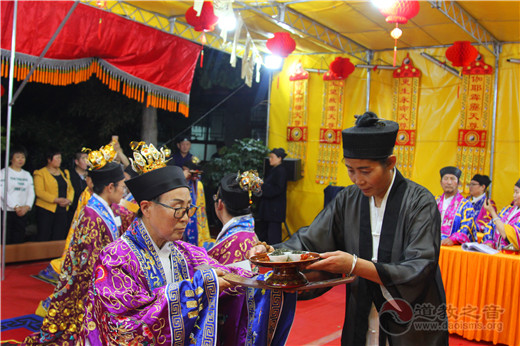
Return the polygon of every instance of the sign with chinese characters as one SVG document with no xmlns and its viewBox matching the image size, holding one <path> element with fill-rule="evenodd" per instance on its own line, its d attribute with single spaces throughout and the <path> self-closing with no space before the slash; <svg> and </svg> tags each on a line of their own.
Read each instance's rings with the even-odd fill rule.
<svg viewBox="0 0 520 346">
<path fill-rule="evenodd" d="M 291 73 L 289 78 L 291 87 L 290 97 L 289 120 L 287 128 L 288 153 L 291 157 L 301 159 L 302 165 L 302 174 L 304 174 L 306 154 L 307 150 L 307 111 L 308 89 L 308 83 L 309 73 L 302 68 L 301 63 L 298 63 L 295 68 Z"/>
<path fill-rule="evenodd" d="M 401 173 L 407 178 L 411 178 L 413 168 L 415 153 L 418 102 L 419 80 L 422 72 L 415 68 L 408 54 L 400 67 L 393 72 L 393 120 L 399 124 L 399 130 L 396 141 L 394 152 L 397 158 L 397 166 Z"/>
<path fill-rule="evenodd" d="M 474 174 L 480 173 L 484 173 L 485 169 L 486 155 L 489 123 L 491 108 L 491 92 L 493 69 L 481 59 L 475 61 L 469 66 L 462 70 L 463 78 L 462 84 L 461 111 L 459 130 L 458 134 L 457 165 L 462 171 L 462 175 L 460 181 L 464 193 L 469 193 L 469 183 Z"/>
<path fill-rule="evenodd" d="M 316 183 L 321 184 L 330 184 L 335 185 L 337 181 L 337 176 L 338 164 L 341 160 L 341 136 L 343 95 L 345 83 L 345 80 L 336 79 L 326 74 L 324 76 L 324 94 L 321 126 L 320 131 L 318 158 L 316 177 Z"/>
</svg>

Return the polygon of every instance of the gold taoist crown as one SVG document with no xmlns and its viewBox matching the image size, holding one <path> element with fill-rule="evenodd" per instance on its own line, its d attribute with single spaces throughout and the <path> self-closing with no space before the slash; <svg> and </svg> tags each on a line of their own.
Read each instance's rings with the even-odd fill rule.
<svg viewBox="0 0 520 346">
<path fill-rule="evenodd" d="M 135 159 L 130 158 L 132 169 L 139 174 L 143 174 L 161 167 L 165 167 L 167 164 L 167 158 L 170 156 L 171 152 L 167 147 L 161 147 L 159 151 L 152 143 L 148 145 L 144 142 L 131 141 L 130 146 L 133 152 L 133 158 Z"/>
<path fill-rule="evenodd" d="M 108 144 L 95 151 L 84 147 L 81 151 L 85 153 L 88 153 L 87 162 L 90 170 L 97 170 L 102 168 L 108 163 L 112 162 L 115 158 L 117 154 L 112 144 Z"/>
</svg>

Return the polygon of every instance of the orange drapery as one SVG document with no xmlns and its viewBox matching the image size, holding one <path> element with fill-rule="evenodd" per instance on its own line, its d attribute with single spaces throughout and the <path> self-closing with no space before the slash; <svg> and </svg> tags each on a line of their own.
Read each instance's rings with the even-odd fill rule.
<svg viewBox="0 0 520 346">
<path fill-rule="evenodd" d="M 28 81 L 57 85 L 66 85 L 83 82 L 94 75 L 110 88 L 146 105 L 171 111 L 178 111 L 188 117 L 189 95 L 196 64 L 201 50 L 201 46 L 181 38 L 87 5 L 79 4 L 53 42 L 31 77 Z M 16 50 L 13 77 L 18 80 L 24 79 L 72 6 L 73 1 L 21 1 L 18 5 L 18 23 L 16 31 Z M 13 23 L 14 1 L 1 1 L 1 8 L 1 72 L 2 77 L 8 77 Z"/>
<path fill-rule="evenodd" d="M 520 255 L 508 255 L 500 253 L 495 255 L 463 251 L 460 246 L 448 247 L 442 245 L 440 253 L 439 264 L 446 293 L 447 311 L 449 322 L 449 332 L 458 334 L 469 340 L 481 341 L 481 340 L 510 345 L 520 345 Z"/>
</svg>

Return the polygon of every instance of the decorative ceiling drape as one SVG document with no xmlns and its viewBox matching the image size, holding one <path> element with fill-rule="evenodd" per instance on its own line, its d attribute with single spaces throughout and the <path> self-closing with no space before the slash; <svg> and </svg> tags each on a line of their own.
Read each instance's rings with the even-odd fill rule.
<svg viewBox="0 0 520 346">
<path fill-rule="evenodd" d="M 66 85 L 86 81 L 94 74 L 111 89 L 122 93 L 129 97 L 154 107 L 180 112 L 187 116 L 190 91 L 196 64 L 202 47 L 186 40 L 87 5 L 78 5 L 31 77 L 30 81 L 58 85 Z M 15 68 L 14 77 L 19 80 L 24 79 L 51 38 L 73 4 L 71 1 L 19 1 L 18 6 L 18 20 L 16 38 Z M 1 36 L 2 77 L 8 77 L 14 2 L 10 1 L 1 1 Z"/>
</svg>

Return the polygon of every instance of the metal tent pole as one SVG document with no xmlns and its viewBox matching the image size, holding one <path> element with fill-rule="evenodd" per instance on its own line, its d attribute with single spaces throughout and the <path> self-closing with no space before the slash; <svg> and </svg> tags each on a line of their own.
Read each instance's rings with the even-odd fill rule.
<svg viewBox="0 0 520 346">
<path fill-rule="evenodd" d="M 492 123 L 491 134 L 490 161 L 490 170 L 489 177 L 493 180 L 494 163 L 495 149 L 495 142 L 496 138 L 495 137 L 496 128 L 497 106 L 498 81 L 499 63 L 499 59 L 501 51 L 501 46 L 496 44 L 495 49 L 495 69 L 494 84 L 493 107 Z M 492 190 L 492 185 L 489 188 L 489 196 L 491 196 Z"/>
<path fill-rule="evenodd" d="M 8 175 L 8 171 L 10 150 L 10 135 L 11 129 L 12 107 L 11 101 L 13 97 L 14 69 L 15 50 L 16 48 L 17 14 L 18 0 L 14 0 L 13 23 L 11 49 L 9 72 L 8 102 L 6 132 L 6 147 L 5 158 L 4 181 L 3 201 L 2 210 L 2 247 L 1 270 L 2 271 L 1 278 L 2 282 L 5 278 L 5 258 L 7 222 L 6 223 L 7 207 Z"/>
<path fill-rule="evenodd" d="M 268 146 L 269 140 L 269 130 L 270 126 L 269 125 L 270 115 L 271 105 L 272 79 L 273 72 L 271 69 L 269 72 L 268 95 L 267 110 L 266 128 L 265 143 L 266 146 Z"/>
<path fill-rule="evenodd" d="M 370 111 L 370 100 L 371 80 L 371 74 L 372 70 L 371 69 L 367 69 L 367 76 L 366 95 L 366 110 L 364 111 Z M 373 52 L 371 51 L 367 51 L 367 56 L 368 64 L 372 64 L 371 63 L 373 56 Z"/>
<path fill-rule="evenodd" d="M 17 98 L 20 94 L 28 81 L 59 33 L 71 15 L 78 4 L 80 0 L 76 0 L 67 14 L 42 52 L 37 60 L 33 65 L 31 69 L 13 96 L 13 87 L 14 63 L 16 48 L 16 34 L 17 10 L 18 0 L 14 0 L 13 23 L 11 50 L 9 80 L 8 103 L 8 109 L 6 129 L 6 150 L 5 159 L 6 167 L 4 177 L 4 186 L 3 199 L 4 203 L 2 217 L 3 215 L 2 230 L 2 252 L 1 267 L 2 271 L 1 280 L 4 281 L 5 263 L 6 228 L 7 200 L 8 171 L 7 167 L 9 162 L 10 150 L 10 136 L 12 113 L 12 108 Z"/>
</svg>

